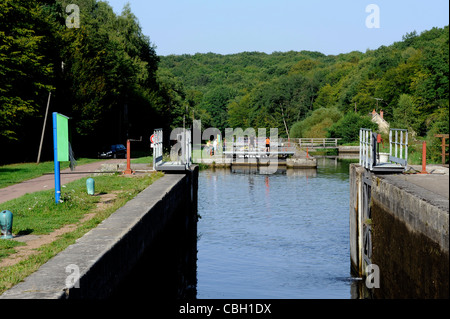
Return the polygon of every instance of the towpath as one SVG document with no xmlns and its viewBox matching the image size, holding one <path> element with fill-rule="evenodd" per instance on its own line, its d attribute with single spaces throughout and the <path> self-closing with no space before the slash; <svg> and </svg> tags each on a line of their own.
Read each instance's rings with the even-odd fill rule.
<svg viewBox="0 0 450 319">
<path fill-rule="evenodd" d="M 50 189 L 54 189 L 54 174 L 47 174 L 42 176 L 0 189 L 0 203 L 2 203 L 17 198 L 26 194 Z M 61 171 L 61 185 L 63 185 L 78 179 L 92 175 L 95 172 L 100 170 L 103 164 L 119 164 L 125 161 L 122 159 L 111 159 L 109 160 L 101 161 L 93 163 L 76 166 L 74 171 L 67 169 Z"/>
</svg>

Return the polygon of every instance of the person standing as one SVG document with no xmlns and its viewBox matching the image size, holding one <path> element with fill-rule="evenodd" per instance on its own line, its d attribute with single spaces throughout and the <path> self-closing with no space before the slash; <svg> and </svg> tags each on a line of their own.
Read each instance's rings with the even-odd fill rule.
<svg viewBox="0 0 450 319">
<path fill-rule="evenodd" d="M 211 157 L 212 153 L 211 144 L 210 140 L 208 140 L 206 146 L 207 151 L 209 151 L 209 154 Z"/>
<path fill-rule="evenodd" d="M 213 155 L 216 155 L 217 149 L 217 138 L 215 138 L 213 142 Z"/>
<path fill-rule="evenodd" d="M 270 141 L 269 137 L 267 137 L 265 142 L 266 146 L 266 152 L 270 152 Z"/>
</svg>

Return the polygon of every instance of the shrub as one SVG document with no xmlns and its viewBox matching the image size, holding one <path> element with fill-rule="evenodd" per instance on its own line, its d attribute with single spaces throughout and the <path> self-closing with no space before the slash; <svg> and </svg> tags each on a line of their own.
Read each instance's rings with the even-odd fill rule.
<svg viewBox="0 0 450 319">
<path fill-rule="evenodd" d="M 356 113 L 348 113 L 336 123 L 331 126 L 328 131 L 328 137 L 333 138 L 342 138 L 341 143 L 350 143 L 354 142 L 359 141 L 359 132 L 360 128 L 373 129 L 371 130 L 375 131 L 379 128 L 376 123 L 372 122 L 370 118 L 366 116 L 361 116 Z"/>
</svg>

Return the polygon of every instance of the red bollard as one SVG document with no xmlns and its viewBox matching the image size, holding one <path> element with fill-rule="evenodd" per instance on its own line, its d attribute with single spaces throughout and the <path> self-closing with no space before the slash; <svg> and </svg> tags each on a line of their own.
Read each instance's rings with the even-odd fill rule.
<svg viewBox="0 0 450 319">
<path fill-rule="evenodd" d="M 127 140 L 127 167 L 125 171 L 122 173 L 126 175 L 133 174 L 133 172 L 130 167 L 130 140 Z"/>
<path fill-rule="evenodd" d="M 422 148 L 422 172 L 421 170 L 420 174 L 428 174 L 426 170 L 426 143 L 424 140 Z"/>
</svg>

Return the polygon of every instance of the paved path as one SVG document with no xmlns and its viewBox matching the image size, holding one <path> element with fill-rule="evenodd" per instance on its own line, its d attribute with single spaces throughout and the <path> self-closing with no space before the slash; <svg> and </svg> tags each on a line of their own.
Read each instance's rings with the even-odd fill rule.
<svg viewBox="0 0 450 319">
<path fill-rule="evenodd" d="M 0 203 L 2 203 L 17 198 L 26 194 L 49 189 L 54 189 L 54 174 L 49 174 L 10 186 L 0 189 Z M 124 159 L 112 159 L 108 160 L 93 163 L 77 166 L 73 172 L 67 169 L 61 171 L 61 186 L 75 180 L 92 175 L 95 171 L 99 171 L 102 165 L 106 163 L 110 164 L 123 163 Z"/>
<path fill-rule="evenodd" d="M 411 174 L 399 175 L 405 180 L 417 186 L 421 187 L 446 198 L 449 199 L 449 168 L 441 165 L 429 165 L 425 168 L 428 174 Z M 421 166 L 417 166 L 411 165 L 417 171 L 421 171 Z"/>
</svg>

